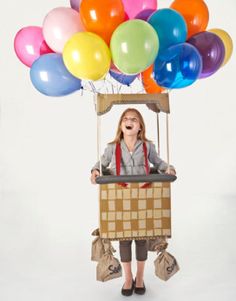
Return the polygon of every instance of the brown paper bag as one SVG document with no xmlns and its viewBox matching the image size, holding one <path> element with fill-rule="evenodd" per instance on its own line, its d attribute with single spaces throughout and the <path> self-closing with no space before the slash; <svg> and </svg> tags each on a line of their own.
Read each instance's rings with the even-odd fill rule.
<svg viewBox="0 0 236 301">
<path fill-rule="evenodd" d="M 122 276 L 122 270 L 121 265 L 118 259 L 113 256 L 112 253 L 105 253 L 101 259 L 98 263 L 97 268 L 97 280 L 100 281 L 104 282 L 109 280 L 117 278 Z"/>
<path fill-rule="evenodd" d="M 105 253 L 105 251 L 102 239 L 100 237 L 96 237 L 93 241 L 92 243 L 91 258 L 92 261 L 99 261 Z"/>
<path fill-rule="evenodd" d="M 91 258 L 92 261 L 99 261 L 106 252 L 110 252 L 113 253 L 117 251 L 113 248 L 113 247 L 110 240 L 106 239 L 101 239 L 99 236 L 95 238 L 92 243 Z M 93 234 L 94 232 L 98 230 L 94 230 L 92 234 L 93 235 L 99 235 L 99 232 L 96 232 L 96 234 Z"/>
<path fill-rule="evenodd" d="M 168 244 L 166 240 L 166 237 L 159 236 L 154 239 L 148 239 L 147 242 L 148 251 L 157 252 L 157 254 L 160 252 L 164 251 L 167 248 Z"/>
<path fill-rule="evenodd" d="M 166 281 L 171 277 L 179 270 L 179 266 L 174 256 L 169 253 L 165 251 L 163 251 L 157 258 L 154 262 L 155 268 L 155 274 L 161 279 Z"/>
<path fill-rule="evenodd" d="M 93 231 L 91 234 L 93 236 L 100 236 L 99 228 L 98 228 L 94 230 Z"/>
<path fill-rule="evenodd" d="M 115 253 L 116 251 L 112 245 L 110 240 L 108 239 L 102 239 L 103 244 L 105 252 L 105 253 L 108 252 Z"/>
</svg>

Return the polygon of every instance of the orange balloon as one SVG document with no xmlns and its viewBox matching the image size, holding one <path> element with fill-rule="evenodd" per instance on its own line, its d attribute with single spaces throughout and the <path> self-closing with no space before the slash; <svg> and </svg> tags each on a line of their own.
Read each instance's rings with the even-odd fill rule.
<svg viewBox="0 0 236 301">
<path fill-rule="evenodd" d="M 186 22 L 188 30 L 188 38 L 197 33 L 205 30 L 207 27 L 209 19 L 209 13 L 208 8 L 206 4 L 203 0 L 175 0 L 171 5 L 170 7 L 175 10 L 179 12 L 182 15 Z"/>
<path fill-rule="evenodd" d="M 154 67 L 153 63 L 150 67 L 141 73 L 142 81 L 145 91 L 150 94 L 155 93 L 160 93 L 165 90 L 165 89 L 159 86 L 156 82 L 153 77 L 153 65 Z"/>
<path fill-rule="evenodd" d="M 112 34 L 116 27 L 125 20 L 125 13 L 123 4 L 121 0 L 82 0 L 80 7 L 80 14 L 82 22 L 86 30 L 97 34 L 104 39 L 107 44 L 109 45 Z"/>
</svg>

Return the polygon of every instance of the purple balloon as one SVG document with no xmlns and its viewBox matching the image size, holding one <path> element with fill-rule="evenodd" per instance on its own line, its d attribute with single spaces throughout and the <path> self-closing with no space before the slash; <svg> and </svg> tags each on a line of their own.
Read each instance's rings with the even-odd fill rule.
<svg viewBox="0 0 236 301">
<path fill-rule="evenodd" d="M 124 85 L 130 86 L 131 83 L 136 79 L 137 75 L 126 75 L 122 73 L 118 73 L 111 70 L 109 72 L 110 74 L 115 80 Z"/>
<path fill-rule="evenodd" d="M 135 19 L 140 19 L 145 21 L 149 20 L 147 19 L 157 10 L 151 9 L 146 9 L 138 13 L 135 17 Z"/>
<path fill-rule="evenodd" d="M 75 10 L 79 11 L 81 0 L 70 0 L 70 4 L 71 8 L 75 9 Z"/>
<path fill-rule="evenodd" d="M 218 70 L 222 64 L 225 56 L 225 49 L 224 45 L 222 41 L 216 34 L 210 32 L 204 31 L 206 32 L 201 32 L 194 35 L 190 38 L 187 42 L 194 46 L 199 52 L 202 58 L 203 67 L 201 72 L 199 78 L 205 78 L 210 76 Z"/>
</svg>

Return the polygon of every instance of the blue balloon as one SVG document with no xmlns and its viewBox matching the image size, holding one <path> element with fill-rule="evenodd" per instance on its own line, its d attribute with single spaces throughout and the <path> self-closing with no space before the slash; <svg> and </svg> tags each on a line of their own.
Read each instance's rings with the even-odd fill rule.
<svg viewBox="0 0 236 301">
<path fill-rule="evenodd" d="M 195 82 L 198 78 L 202 70 L 202 60 L 201 56 L 198 51 L 195 47 L 187 43 L 182 43 L 170 47 L 163 51 L 161 55 L 155 60 L 154 67 L 154 78 L 158 85 L 168 88 L 183 88 L 190 85 Z"/>
<path fill-rule="evenodd" d="M 136 79 L 137 75 L 126 75 L 122 73 L 117 73 L 110 70 L 109 72 L 110 74 L 114 79 L 122 84 L 129 86 L 132 82 Z"/>
<path fill-rule="evenodd" d="M 187 37 L 187 26 L 185 21 L 181 14 L 172 9 L 166 8 L 164 9 L 160 9 L 155 12 L 151 15 L 147 21 L 152 25 L 158 35 L 159 39 L 159 53 L 170 46 L 185 42 Z"/>
<path fill-rule="evenodd" d="M 30 71 L 30 77 L 33 84 L 36 89 L 43 94 L 49 96 L 62 96 L 67 95 L 77 90 L 80 90 L 81 86 L 81 80 L 73 76 L 66 68 L 63 62 L 62 55 L 57 53 L 49 53 L 51 54 L 46 54 L 39 57 L 33 64 Z"/>
</svg>

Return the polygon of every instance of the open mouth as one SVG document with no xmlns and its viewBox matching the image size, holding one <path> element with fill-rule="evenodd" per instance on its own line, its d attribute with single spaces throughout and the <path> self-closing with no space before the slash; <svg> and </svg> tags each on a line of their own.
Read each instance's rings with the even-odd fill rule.
<svg viewBox="0 0 236 301">
<path fill-rule="evenodd" d="M 133 127 L 131 126 L 125 126 L 127 130 L 132 130 Z"/>
</svg>

